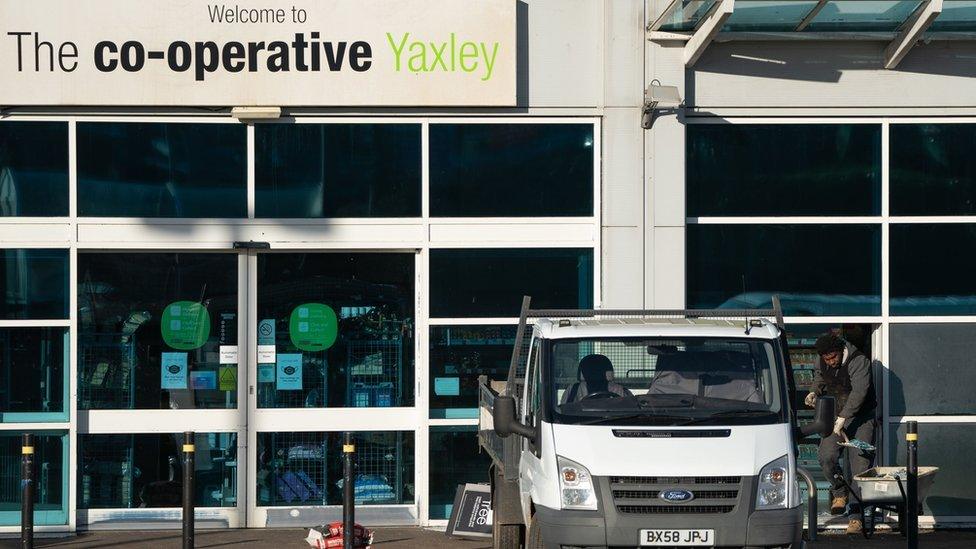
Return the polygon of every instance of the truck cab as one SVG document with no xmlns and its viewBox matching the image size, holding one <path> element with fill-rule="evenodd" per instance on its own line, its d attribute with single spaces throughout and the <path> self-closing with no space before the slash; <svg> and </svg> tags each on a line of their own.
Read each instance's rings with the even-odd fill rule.
<svg viewBox="0 0 976 549">
<path fill-rule="evenodd" d="M 507 388 L 490 403 L 491 413 L 482 413 L 482 427 L 507 440 L 485 440 L 494 461 L 495 546 L 532 548 L 674 546 L 719 547 L 802 547 L 802 519 L 796 467 L 796 439 L 811 431 L 822 432 L 832 420 L 832 402 L 818 402 L 817 419 L 800 432 L 791 406 L 792 380 L 781 328 L 762 316 L 733 319 L 705 318 L 701 315 L 667 317 L 594 315 L 575 318 L 544 317 L 521 325 Z"/>
</svg>

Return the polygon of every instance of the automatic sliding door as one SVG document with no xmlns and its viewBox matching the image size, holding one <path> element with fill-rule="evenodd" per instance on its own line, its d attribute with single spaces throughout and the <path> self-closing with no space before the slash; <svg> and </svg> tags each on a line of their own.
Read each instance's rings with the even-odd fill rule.
<svg viewBox="0 0 976 549">
<path fill-rule="evenodd" d="M 251 262 L 256 282 L 252 318 L 253 355 L 257 368 L 249 382 L 255 387 L 249 423 L 255 469 L 250 481 L 254 504 L 249 526 L 305 525 L 330 515 L 324 507 L 342 503 L 341 431 L 356 431 L 358 467 L 355 491 L 358 505 L 397 506 L 414 503 L 414 430 L 402 428 L 391 418 L 414 406 L 415 304 L 415 253 L 258 253 Z"/>
</svg>

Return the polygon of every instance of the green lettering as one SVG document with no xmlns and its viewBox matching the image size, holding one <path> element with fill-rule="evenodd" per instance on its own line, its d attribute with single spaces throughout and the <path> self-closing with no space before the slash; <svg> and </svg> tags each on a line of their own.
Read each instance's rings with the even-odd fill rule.
<svg viewBox="0 0 976 549">
<path fill-rule="evenodd" d="M 392 36 L 390 33 L 386 33 L 387 38 L 395 55 L 395 69 L 398 73 L 401 69 L 401 54 L 403 50 L 409 35 L 409 33 L 405 33 L 403 36 L 403 40 L 400 43 L 399 47 L 395 44 Z"/>
<path fill-rule="evenodd" d="M 474 72 L 478 67 L 477 61 L 469 67 L 466 62 L 466 59 L 471 58 L 476 58 L 478 55 L 478 47 L 472 42 L 463 42 L 460 47 L 459 56 L 459 63 L 462 70 L 466 72 Z M 472 51 L 470 53 L 466 53 L 469 46 Z"/>
<path fill-rule="evenodd" d="M 409 50 L 412 52 L 416 51 L 419 53 L 414 53 L 410 58 L 408 62 L 408 69 L 414 72 L 422 72 L 426 70 L 426 49 L 423 43 L 419 42 L 415 42 L 410 45 Z M 414 63 L 419 60 L 419 65 Z"/>
<path fill-rule="evenodd" d="M 481 43 L 481 48 L 485 61 L 487 72 L 485 76 L 480 80 L 485 81 L 490 79 L 492 75 L 493 68 L 496 58 L 499 47 L 499 43 L 495 41 L 493 48 L 492 53 L 490 58 L 488 57 L 484 42 Z"/>
</svg>

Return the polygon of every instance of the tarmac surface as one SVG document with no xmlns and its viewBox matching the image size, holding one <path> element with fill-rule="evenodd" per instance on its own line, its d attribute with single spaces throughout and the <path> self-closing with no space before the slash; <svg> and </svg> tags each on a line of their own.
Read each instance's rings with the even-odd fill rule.
<svg viewBox="0 0 976 549">
<path fill-rule="evenodd" d="M 181 532 L 177 530 L 159 531 L 112 531 L 86 532 L 58 538 L 38 538 L 34 546 L 66 549 L 99 548 L 122 549 L 148 547 L 167 549 L 181 548 Z M 234 530 L 204 530 L 196 533 L 196 548 L 229 548 L 288 547 L 298 549 L 308 546 L 304 540 L 308 530 L 290 529 L 238 529 Z M 416 548 L 449 549 L 491 549 L 490 541 L 450 539 L 441 531 L 412 528 L 377 528 L 373 546 L 377 549 L 411 549 Z M 816 542 L 807 544 L 808 548 L 840 549 L 845 548 L 871 549 L 905 547 L 905 540 L 899 534 L 879 533 L 869 540 L 856 536 L 822 533 Z M 919 537 L 919 546 L 923 548 L 970 549 L 976 546 L 976 531 L 924 531 Z M 20 547 L 19 538 L 0 539 L 0 549 Z"/>
</svg>

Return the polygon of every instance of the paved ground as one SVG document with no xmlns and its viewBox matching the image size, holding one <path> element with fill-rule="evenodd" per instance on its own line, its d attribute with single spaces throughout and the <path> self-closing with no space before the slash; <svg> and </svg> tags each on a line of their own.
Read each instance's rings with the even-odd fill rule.
<svg viewBox="0 0 976 549">
<path fill-rule="evenodd" d="M 139 547 L 149 547 L 167 549 L 181 547 L 180 531 L 112 532 L 83 533 L 70 537 L 38 539 L 35 546 L 65 549 L 98 548 L 131 549 Z M 247 530 L 215 530 L 198 532 L 196 546 L 200 548 L 235 547 L 292 547 L 297 549 L 308 547 L 303 540 L 307 531 L 293 529 L 251 529 Z M 420 548 L 443 549 L 490 549 L 490 542 L 448 539 L 443 532 L 414 528 L 377 528 L 374 546 L 378 549 L 411 549 Z M 816 543 L 808 544 L 809 548 L 840 549 L 847 548 L 868 549 L 905 547 L 904 540 L 898 534 L 878 534 L 871 540 L 865 540 L 859 536 L 849 536 L 841 534 L 821 534 Z M 935 532 L 924 532 L 920 538 L 920 546 L 926 549 L 970 549 L 976 546 L 976 531 L 939 531 Z M 0 539 L 0 548 L 19 548 L 19 539 Z"/>
</svg>

